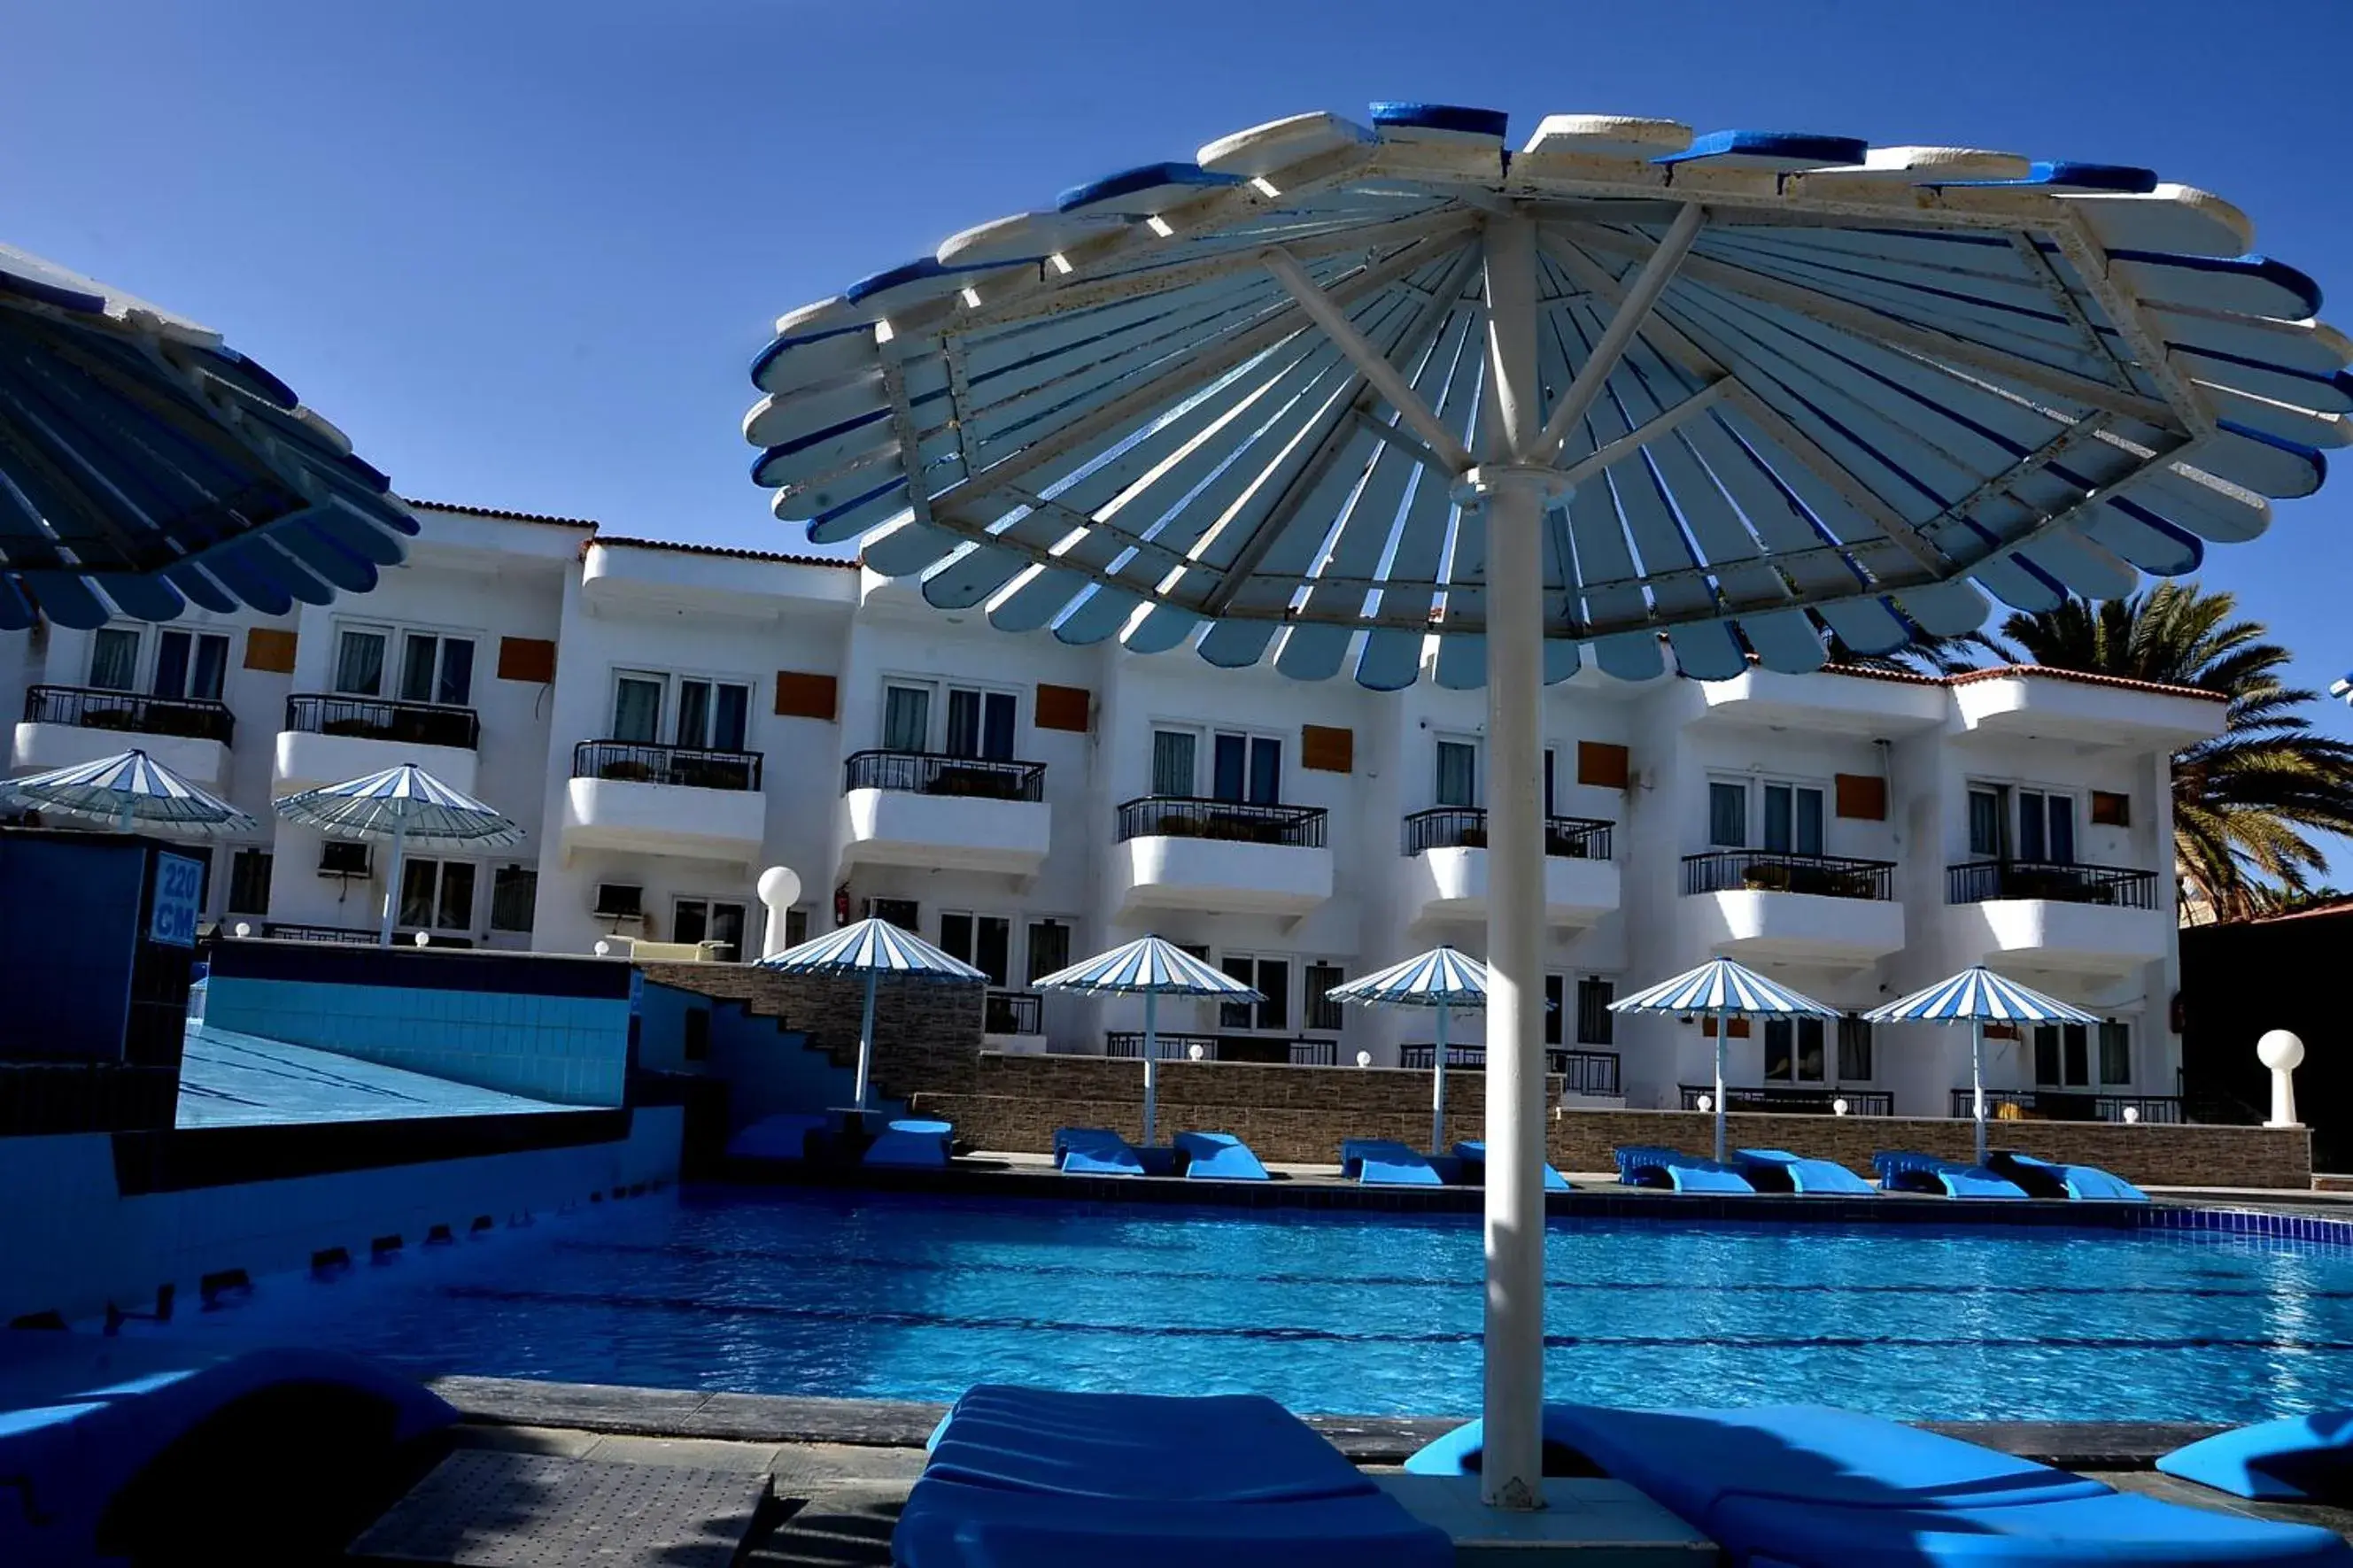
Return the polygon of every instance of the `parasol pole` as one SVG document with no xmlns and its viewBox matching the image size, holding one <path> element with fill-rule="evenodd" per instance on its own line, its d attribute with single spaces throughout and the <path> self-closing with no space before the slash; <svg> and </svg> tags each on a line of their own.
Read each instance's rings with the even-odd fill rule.
<svg viewBox="0 0 2353 1568">
<path fill-rule="evenodd" d="M 1145 1004 L 1143 1137 L 1145 1147 L 1155 1145 L 1156 1102 L 1156 1007 L 1157 993 L 1146 991 Z"/>
<path fill-rule="evenodd" d="M 388 860 L 387 879 L 379 930 L 379 946 L 391 946 L 400 888 L 406 832 L 406 817 L 396 818 Z"/>
<path fill-rule="evenodd" d="M 870 1068 L 873 1039 L 876 989 L 880 972 L 869 967 L 865 975 L 863 1004 L 855 1082 L 855 1105 L 861 1115 L 868 1109 Z"/>
<path fill-rule="evenodd" d="M 1436 1005 L 1432 1111 L 1431 1152 L 1436 1153 L 1444 1147 L 1444 1130 L 1449 1005 L 1442 997 Z"/>
<path fill-rule="evenodd" d="M 1714 1157 L 1720 1164 L 1725 1157 L 1725 1064 L 1730 1014 L 1720 1010 L 1716 1016 L 1716 1024 L 1714 1059 Z"/>
<path fill-rule="evenodd" d="M 1975 1163 L 1983 1166 L 1987 1158 L 1986 1105 L 1982 1079 L 1982 1060 L 1984 1042 L 1984 1022 L 1982 1017 L 1972 1019 L 1972 1052 L 1971 1056 Z"/>
</svg>

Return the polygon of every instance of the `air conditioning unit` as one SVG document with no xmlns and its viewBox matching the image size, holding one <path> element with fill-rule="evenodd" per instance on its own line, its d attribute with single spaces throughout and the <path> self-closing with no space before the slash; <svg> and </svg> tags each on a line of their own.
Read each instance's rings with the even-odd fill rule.
<svg viewBox="0 0 2353 1568">
<path fill-rule="evenodd" d="M 617 920 L 643 920 L 642 889 L 639 885 L 601 883 L 596 885 L 593 912 L 597 917 Z"/>
<path fill-rule="evenodd" d="M 328 838 L 322 842 L 317 873 L 322 877 L 365 878 L 372 873 L 372 847 L 364 842 Z"/>
</svg>

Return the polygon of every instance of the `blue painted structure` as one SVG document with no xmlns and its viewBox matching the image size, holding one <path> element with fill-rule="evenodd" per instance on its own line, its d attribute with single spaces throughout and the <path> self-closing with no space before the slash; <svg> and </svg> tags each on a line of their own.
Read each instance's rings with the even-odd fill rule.
<svg viewBox="0 0 2353 1568">
<path fill-rule="evenodd" d="M 1784 1192 L 1803 1194 L 1870 1194 L 1874 1189 L 1860 1175 L 1831 1161 L 1798 1156 L 1786 1151 L 1767 1149 L 1742 1149 L 1734 1151 L 1730 1163 L 1757 1192 Z"/>
<path fill-rule="evenodd" d="M 1750 1194 L 1757 1189 L 1736 1166 L 1664 1147 L 1629 1145 L 1613 1149 L 1620 1183 L 1630 1186 L 1672 1190 L 1680 1193 Z"/>
<path fill-rule="evenodd" d="M 2353 1480 L 2353 1412 L 2336 1410 L 2284 1418 L 2229 1430 L 2179 1448 L 2157 1459 L 2158 1470 L 2242 1498 L 2274 1502 L 2318 1502 L 2341 1504 Z"/>
<path fill-rule="evenodd" d="M 1914 1152 L 1880 1151 L 1872 1158 L 1883 1191 L 1913 1193 L 1969 1200 L 2009 1200 L 2027 1198 L 2028 1194 L 2000 1173 L 1988 1167 L 1968 1165 Z"/>
</svg>

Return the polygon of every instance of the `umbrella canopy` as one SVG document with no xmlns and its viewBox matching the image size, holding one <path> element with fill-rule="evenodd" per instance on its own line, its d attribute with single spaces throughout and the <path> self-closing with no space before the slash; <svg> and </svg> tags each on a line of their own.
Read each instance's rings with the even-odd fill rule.
<svg viewBox="0 0 2353 1568">
<path fill-rule="evenodd" d="M 877 983 L 881 976 L 986 983 L 987 974 L 888 921 L 871 917 L 761 960 L 757 966 L 789 973 L 864 976 L 862 1013 L 854 1087 L 854 1106 L 862 1115 L 869 1104 Z"/>
<path fill-rule="evenodd" d="M 1156 935 L 1148 935 L 1048 975 L 1032 984 L 1037 990 L 1103 994 L 1116 994 L 1218 996 L 1238 1001 L 1265 999 L 1256 990 Z"/>
<path fill-rule="evenodd" d="M 226 615 L 248 606 L 272 616 L 375 587 L 379 568 L 398 563 L 417 525 L 384 475 L 353 455 L 349 441 L 274 375 L 227 345 L 215 331 L 38 258 L 0 244 L 0 630 L 26 629 L 38 612 L 67 626 L 97 627 L 114 616 L 169 621 L 191 604 Z"/>
<path fill-rule="evenodd" d="M 1489 1007 L 1486 1347 L 1482 1496 L 1498 1506 L 1539 1507 L 1543 1363 L 1541 686 L 1592 660 L 1611 676 L 1722 678 L 1820 668 L 1831 636 L 1866 654 L 1978 627 L 1993 597 L 2023 611 L 2119 595 L 2267 528 L 2270 500 L 2316 490 L 2353 405 L 2353 341 L 2312 322 L 2319 290 L 2305 274 L 2250 251 L 2252 226 L 2228 203 L 2137 168 L 1827 135 L 1725 131 L 1620 116 L 1552 115 L 1514 152 L 1501 110 L 1415 102 L 1375 104 L 1368 123 L 1309 112 L 1220 137 L 1187 160 L 1108 174 L 786 315 L 753 367 L 754 478 L 817 543 L 860 540 L 863 563 L 1002 629 L 1153 653 L 1189 644 L 1208 662 L 1398 689 L 1420 679 L 1489 689 L 1489 966 L 1504 978 Z"/>
<path fill-rule="evenodd" d="M 520 826 L 498 811 L 448 785 L 413 763 L 403 763 L 374 774 L 281 797 L 273 805 L 284 818 L 338 837 L 389 839 L 391 847 L 379 931 L 379 942 L 389 945 L 401 893 L 403 857 L 408 845 L 497 847 L 520 843 L 525 836 Z"/>
<path fill-rule="evenodd" d="M 1704 1014 L 1744 1016 L 1839 1018 L 1841 1012 L 1771 980 L 1730 959 L 1717 958 L 1675 977 L 1609 1004 L 1609 1011 L 1629 1013 Z"/>
<path fill-rule="evenodd" d="M 1864 1017 L 1872 1023 L 1926 1022 L 1971 1024 L 1972 1116 L 1976 1161 L 1982 1165 L 1987 1157 L 1986 1105 L 1983 1083 L 1984 1029 L 1987 1023 L 2063 1023 L 2090 1026 L 2100 1022 L 2094 1015 L 2010 980 L 1982 966 L 1974 966 L 1933 985 L 1870 1011 Z"/>
<path fill-rule="evenodd" d="M 211 835 L 248 830 L 258 826 L 249 815 L 183 778 L 142 751 L 135 749 L 103 760 L 52 770 L 7 783 L 5 787 L 14 796 L 39 808 L 59 810 L 129 830 L 138 825 Z"/>
<path fill-rule="evenodd" d="M 1363 978 L 1333 987 L 1327 994 L 1333 999 L 1372 1005 L 1411 1006 L 1482 1007 L 1487 995 L 1487 972 L 1482 963 L 1450 946 L 1441 946 Z"/>
</svg>

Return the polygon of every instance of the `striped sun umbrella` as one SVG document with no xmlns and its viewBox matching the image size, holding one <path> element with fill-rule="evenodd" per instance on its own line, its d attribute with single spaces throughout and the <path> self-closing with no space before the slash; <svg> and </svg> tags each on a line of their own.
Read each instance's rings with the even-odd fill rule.
<svg viewBox="0 0 2353 1568">
<path fill-rule="evenodd" d="M 511 818 L 445 784 L 413 763 L 402 763 L 376 773 L 276 799 L 275 809 L 284 818 L 341 837 L 389 840 L 391 848 L 378 940 L 389 946 L 397 907 L 404 852 L 408 845 L 493 847 L 521 842 L 526 835 Z"/>
<path fill-rule="evenodd" d="M 1736 1016 L 1839 1018 L 1839 1011 L 1770 980 L 1728 958 L 1716 958 L 1694 969 L 1610 1005 L 1611 1012 L 1712 1015 L 1715 1021 L 1714 1110 L 1715 1159 L 1723 1161 L 1725 1152 L 1725 1097 L 1724 1070 L 1728 1019 Z"/>
<path fill-rule="evenodd" d="M 869 918 L 761 960 L 758 966 L 789 973 L 834 975 L 863 974 L 864 995 L 855 1085 L 855 1104 L 861 1112 L 867 1108 L 877 982 L 883 974 L 957 981 L 987 981 L 987 974 L 883 919 Z"/>
<path fill-rule="evenodd" d="M 1261 994 L 1158 936 L 1148 935 L 1037 980 L 1035 989 L 1090 994 L 1141 994 L 1145 996 L 1143 1137 L 1146 1146 L 1156 1141 L 1156 1002 L 1161 995 L 1216 996 L 1229 1001 L 1263 1001 Z"/>
<path fill-rule="evenodd" d="M 253 817 L 184 778 L 136 748 L 105 759 L 48 771 L 8 783 L 5 789 L 33 805 L 108 823 L 127 833 L 139 824 L 210 835 L 254 828 Z"/>
<path fill-rule="evenodd" d="M 2094 1015 L 2010 980 L 1982 966 L 1975 966 L 1865 1014 L 1872 1023 L 1923 1022 L 1947 1024 L 1967 1022 L 1972 1025 L 1972 1082 L 1976 1162 L 1981 1165 L 1987 1158 L 1986 1110 L 1982 1078 L 1984 1031 L 1986 1023 L 2071 1023 L 2089 1026 L 2098 1021 Z"/>
<path fill-rule="evenodd" d="M 1327 994 L 1334 999 L 1369 1005 L 1431 1007 L 1435 1009 L 1431 1148 L 1434 1152 L 1443 1146 L 1447 1039 L 1450 1011 L 1455 1007 L 1483 1008 L 1487 994 L 1487 970 L 1479 961 L 1447 944 L 1367 976 L 1335 986 Z"/>
</svg>

